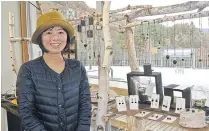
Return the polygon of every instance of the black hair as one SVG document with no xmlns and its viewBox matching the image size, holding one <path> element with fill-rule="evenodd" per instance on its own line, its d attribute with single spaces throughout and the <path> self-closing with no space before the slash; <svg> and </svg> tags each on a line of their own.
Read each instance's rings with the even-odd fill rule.
<svg viewBox="0 0 209 131">
<path fill-rule="evenodd" d="M 45 29 L 37 38 L 37 43 L 41 49 L 42 50 L 42 54 L 47 53 L 49 52 L 45 49 L 45 48 L 42 43 L 42 33 L 46 31 Z M 62 29 L 66 32 L 67 36 L 67 43 L 65 47 L 62 51 L 62 53 L 68 50 L 69 50 L 69 46 L 70 42 L 71 42 L 69 33 L 66 31 L 68 30 Z M 47 28 L 47 30 L 48 30 L 48 29 Z"/>
</svg>

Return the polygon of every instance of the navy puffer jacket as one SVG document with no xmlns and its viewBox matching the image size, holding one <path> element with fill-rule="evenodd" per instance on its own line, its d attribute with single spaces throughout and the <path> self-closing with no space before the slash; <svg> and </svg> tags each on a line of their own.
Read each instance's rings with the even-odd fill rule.
<svg viewBox="0 0 209 131">
<path fill-rule="evenodd" d="M 17 86 L 18 104 L 20 116 L 23 125 L 26 131 L 90 131 L 91 117 L 90 90 L 89 85 L 85 68 L 79 61 L 75 60 L 65 59 L 65 68 L 63 72 L 59 74 L 52 70 L 44 61 L 43 56 L 36 59 L 25 63 L 21 67 L 18 74 L 16 86 Z"/>
</svg>

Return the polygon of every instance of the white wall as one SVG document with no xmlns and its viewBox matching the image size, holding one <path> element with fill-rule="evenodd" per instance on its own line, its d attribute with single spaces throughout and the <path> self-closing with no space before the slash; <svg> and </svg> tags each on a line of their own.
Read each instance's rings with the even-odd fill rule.
<svg viewBox="0 0 209 131">
<path fill-rule="evenodd" d="M 15 73 L 12 70 L 12 64 L 10 56 L 9 37 L 8 24 L 9 19 L 8 15 L 10 11 L 11 12 L 14 13 L 15 29 L 15 36 L 20 36 L 21 32 L 20 27 L 20 6 L 19 2 L 10 2 L 2 1 L 1 4 L 1 54 L 1 93 L 5 93 L 8 90 L 12 88 L 12 85 L 15 85 L 16 77 Z M 15 43 L 14 45 L 15 51 L 15 55 L 17 64 L 17 68 L 18 70 L 20 66 L 22 61 L 21 54 L 21 46 L 19 43 Z M 1 118 L 1 130 L 3 131 L 7 131 L 7 126 L 5 109 L 0 112 L 2 113 Z"/>
<path fill-rule="evenodd" d="M 16 1 L 2 1 L 1 4 L 1 54 L 1 93 L 5 93 L 5 92 L 13 87 L 11 86 L 16 84 L 16 76 L 14 72 L 12 70 L 12 62 L 10 56 L 9 38 L 8 23 L 9 18 L 8 17 L 9 12 L 10 12 L 14 13 L 15 29 L 15 37 L 20 37 L 21 35 L 20 16 L 20 2 Z M 27 34 L 31 37 L 31 35 L 34 31 L 36 26 L 35 27 L 36 21 L 36 11 L 35 7 L 30 4 L 28 4 L 27 8 L 30 9 L 30 22 L 29 27 L 26 28 L 32 32 Z M 22 63 L 22 53 L 21 44 L 19 43 L 14 43 L 14 49 L 17 66 L 17 72 Z M 6 112 L 2 107 L 1 110 L 1 120 L 1 130 L 3 131 L 7 131 L 7 123 Z M 32 45 L 32 49 L 31 52 L 34 53 L 32 59 L 38 57 L 38 53 L 39 47 L 36 45 Z M 35 4 L 37 2 L 33 1 L 34 5 Z"/>
<path fill-rule="evenodd" d="M 15 35 L 15 37 L 19 37 L 21 35 L 20 16 L 20 6 L 19 2 L 10 2 L 2 1 L 1 4 L 1 45 L 1 57 L 2 55 L 1 61 L 2 65 L 1 66 L 1 81 L 2 79 L 1 86 L 1 92 L 4 93 L 8 90 L 12 88 L 12 85 L 15 85 L 16 80 L 16 76 L 14 72 L 12 70 L 12 62 L 10 56 L 9 37 L 8 24 L 9 19 L 8 15 L 10 11 L 11 12 L 14 13 Z M 14 43 L 14 49 L 17 66 L 17 71 L 22 63 L 22 58 L 21 47 L 20 43 Z"/>
</svg>

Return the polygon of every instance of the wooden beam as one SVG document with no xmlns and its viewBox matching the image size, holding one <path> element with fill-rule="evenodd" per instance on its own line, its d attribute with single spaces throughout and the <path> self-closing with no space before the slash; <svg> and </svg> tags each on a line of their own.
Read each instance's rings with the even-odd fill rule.
<svg viewBox="0 0 209 131">
<path fill-rule="evenodd" d="M 21 25 L 21 37 L 27 37 L 27 31 L 26 26 L 27 28 L 26 17 L 26 1 L 21 1 L 20 4 L 20 17 L 21 23 L 20 21 Z M 23 41 L 21 42 L 22 46 L 22 63 L 24 63 L 28 61 L 29 60 L 28 49 L 27 41 Z"/>
<path fill-rule="evenodd" d="M 149 20 L 138 20 L 134 22 L 130 23 L 123 27 L 121 28 L 124 28 L 131 27 L 139 25 L 144 22 L 155 23 L 153 22 L 158 23 L 160 23 L 170 21 L 180 20 L 187 19 L 197 18 L 201 17 L 199 18 L 204 17 L 208 17 L 209 15 L 209 11 L 205 11 L 203 12 L 198 12 L 185 14 L 172 16 L 165 16 L 162 18 L 155 19 Z M 116 28 L 120 28 L 122 27 L 113 27 Z"/>
<path fill-rule="evenodd" d="M 150 8 L 153 6 L 149 5 L 142 5 L 132 6 L 128 5 L 127 7 L 119 9 L 114 10 L 110 10 L 109 14 L 112 14 L 125 11 L 128 10 L 134 10 L 140 8 Z"/>
<path fill-rule="evenodd" d="M 184 3 L 166 6 L 155 7 L 150 9 L 149 8 L 147 9 L 141 9 L 136 11 L 131 14 L 129 14 L 129 18 L 132 19 L 140 17 L 148 16 L 161 15 L 176 13 L 184 12 L 188 11 L 192 11 L 196 9 L 203 10 L 201 9 L 205 9 L 204 8 L 209 6 L 209 1 L 189 1 Z M 110 22 L 114 22 L 119 21 L 126 19 L 127 18 L 123 16 L 125 16 L 128 14 L 124 14 L 124 15 L 116 17 L 112 17 L 110 18 Z"/>
</svg>

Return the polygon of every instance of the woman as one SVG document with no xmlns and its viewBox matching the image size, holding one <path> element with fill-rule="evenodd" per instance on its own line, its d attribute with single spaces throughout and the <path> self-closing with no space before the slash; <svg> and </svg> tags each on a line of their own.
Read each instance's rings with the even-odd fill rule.
<svg viewBox="0 0 209 131">
<path fill-rule="evenodd" d="M 70 45 L 70 39 L 74 36 L 74 31 L 73 27 L 69 23 L 65 21 L 63 16 L 57 11 L 53 11 L 44 14 L 39 17 L 37 21 L 37 26 L 35 31 L 32 37 L 31 42 L 39 45 L 43 52 L 42 56 L 34 60 L 24 63 L 21 67 L 18 74 L 17 83 L 18 104 L 20 116 L 22 123 L 26 131 L 89 131 L 90 129 L 91 110 L 90 97 L 90 92 L 89 85 L 86 73 L 85 68 L 80 62 L 76 60 L 64 59 L 62 55 L 62 51 Z"/>
</svg>

